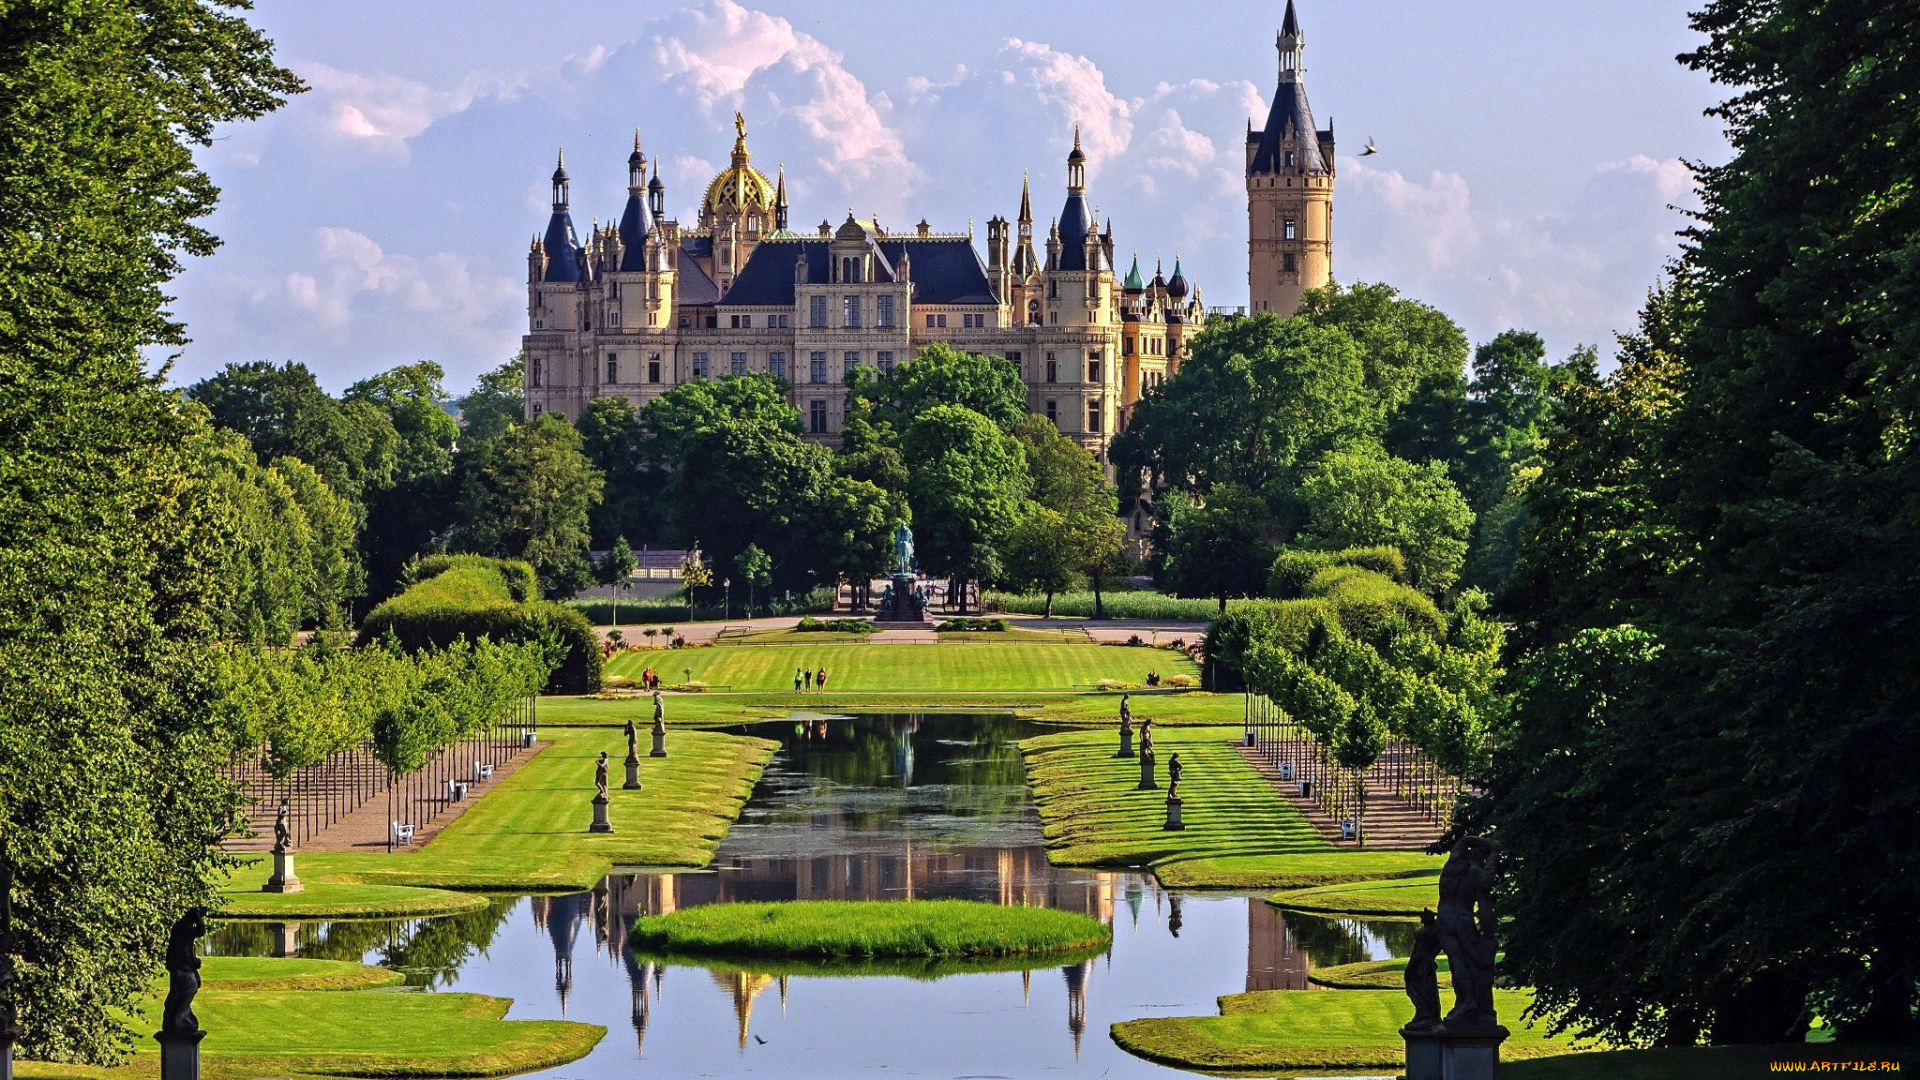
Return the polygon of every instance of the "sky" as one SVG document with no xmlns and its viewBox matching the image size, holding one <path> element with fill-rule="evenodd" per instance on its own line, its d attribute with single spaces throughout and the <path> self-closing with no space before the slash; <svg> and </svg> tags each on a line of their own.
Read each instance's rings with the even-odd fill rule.
<svg viewBox="0 0 1920 1080">
<path fill-rule="evenodd" d="M 754 164 L 770 175 L 785 164 L 797 229 L 854 211 L 903 230 L 924 218 L 938 231 L 962 231 L 1017 212 L 1022 174 L 1031 173 L 1040 240 L 1064 199 L 1065 157 L 1078 124 L 1089 156 L 1089 198 L 1112 223 L 1122 267 L 1136 250 L 1146 271 L 1178 257 L 1210 307 L 1246 304 L 1244 138 L 1248 119 L 1263 120 L 1277 77 L 1275 38 L 1285 1 L 1211 0 L 1204 4 L 999 0 L 933 5 L 897 0 L 701 0 L 692 4 L 572 0 L 566 4 L 469 0 L 259 0 L 252 17 L 310 89 L 274 115 L 226 129 L 199 158 L 224 194 L 210 226 L 225 242 L 215 256 L 191 262 L 173 290 L 192 341 L 173 361 L 172 379 L 190 383 L 231 362 L 301 360 L 336 392 L 362 376 L 422 358 L 443 364 L 453 393 L 514 354 L 525 325 L 525 250 L 548 216 L 548 177 L 564 145 L 578 229 L 620 215 L 634 128 L 666 177 L 668 211 L 690 225 L 707 182 L 728 159 L 736 110 L 746 115 Z M 1608 351 L 1676 250 L 1685 207 L 1697 205 L 1685 161 L 1718 162 L 1728 153 L 1717 123 L 1702 114 L 1724 92 L 1674 60 L 1697 43 L 1680 0 L 1300 0 L 1309 97 L 1319 124 L 1336 127 L 1335 278 L 1346 283 L 1383 281 L 1452 315 L 1476 343 L 1512 326 L 1540 331 L 1556 358 L 1585 343 Z M 1357 157 L 1369 137 L 1381 152 Z"/>
</svg>

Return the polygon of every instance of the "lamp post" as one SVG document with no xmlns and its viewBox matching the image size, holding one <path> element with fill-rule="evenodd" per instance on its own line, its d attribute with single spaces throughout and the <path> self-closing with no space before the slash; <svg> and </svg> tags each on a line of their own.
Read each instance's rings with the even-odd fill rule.
<svg viewBox="0 0 1920 1080">
<path fill-rule="evenodd" d="M 730 619 L 730 594 L 731 580 L 729 576 L 723 580 L 723 622 Z"/>
</svg>

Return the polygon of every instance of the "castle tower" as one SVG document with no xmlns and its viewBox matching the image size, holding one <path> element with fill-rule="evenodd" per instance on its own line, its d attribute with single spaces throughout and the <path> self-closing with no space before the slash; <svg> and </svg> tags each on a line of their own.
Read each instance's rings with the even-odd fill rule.
<svg viewBox="0 0 1920 1080">
<path fill-rule="evenodd" d="M 1304 42 L 1293 0 L 1289 0 L 1278 40 L 1280 81 L 1264 129 L 1248 129 L 1246 174 L 1249 208 L 1249 279 L 1250 313 L 1273 311 L 1285 316 L 1297 310 L 1304 292 L 1326 286 L 1332 279 L 1332 204 L 1335 178 L 1333 130 L 1320 131 L 1314 122 L 1304 86 Z"/>
</svg>

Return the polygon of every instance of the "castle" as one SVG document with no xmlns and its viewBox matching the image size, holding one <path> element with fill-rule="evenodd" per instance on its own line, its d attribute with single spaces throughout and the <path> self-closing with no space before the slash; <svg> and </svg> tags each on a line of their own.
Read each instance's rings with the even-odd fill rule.
<svg viewBox="0 0 1920 1080">
<path fill-rule="evenodd" d="M 783 379 L 810 435 L 832 442 L 849 404 L 843 387 L 857 366 L 888 370 L 931 342 L 1006 358 L 1018 367 L 1029 390 L 1029 406 L 1099 457 L 1141 395 L 1175 372 L 1206 316 L 1200 293 L 1176 262 L 1171 276 L 1143 277 L 1136 257 L 1123 275 L 1117 267 L 1112 224 L 1096 222 L 1087 198 L 1086 157 L 1077 132 L 1066 162 L 1066 198 L 1045 239 L 1045 259 L 1035 249 L 1031 186 L 1024 182 L 1018 218 L 989 220 L 983 260 L 971 234 L 935 233 L 926 222 L 901 230 L 853 214 L 805 233 L 792 230 L 784 169 L 772 180 L 752 164 L 744 118 L 737 116 L 731 163 L 709 183 L 692 227 L 665 216 L 665 184 L 642 150 L 638 133 L 628 163 L 628 200 L 618 223 L 592 229 L 583 243 L 573 226 L 564 156 L 552 176 L 552 217 L 528 250 L 529 331 L 523 339 L 526 413 L 557 412 L 575 420 L 595 397 L 622 396 L 638 406 L 690 380 L 763 372 Z M 1305 291 L 1330 281 L 1333 135 L 1316 129 L 1302 83 L 1304 41 L 1291 0 L 1279 35 L 1280 84 L 1264 129 L 1247 128 L 1250 310 L 1291 313 Z"/>
</svg>

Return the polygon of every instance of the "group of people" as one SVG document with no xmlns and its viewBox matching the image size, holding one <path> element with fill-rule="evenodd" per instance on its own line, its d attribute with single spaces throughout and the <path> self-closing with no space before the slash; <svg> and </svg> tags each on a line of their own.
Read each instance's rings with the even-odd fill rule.
<svg viewBox="0 0 1920 1080">
<path fill-rule="evenodd" d="M 660 688 L 659 674 L 649 666 L 643 673 L 642 678 L 643 688 L 650 691 L 658 692 Z"/>
<path fill-rule="evenodd" d="M 823 691 L 827 688 L 828 670 L 823 666 L 815 672 L 806 668 L 797 668 L 794 677 L 793 687 L 795 694 L 816 689 Z"/>
</svg>

